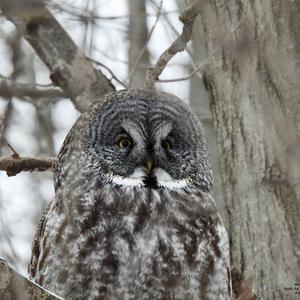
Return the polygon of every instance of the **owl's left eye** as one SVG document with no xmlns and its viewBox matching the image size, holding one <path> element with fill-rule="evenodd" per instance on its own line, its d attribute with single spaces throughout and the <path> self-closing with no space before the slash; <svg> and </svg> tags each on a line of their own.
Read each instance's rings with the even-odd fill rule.
<svg viewBox="0 0 300 300">
<path fill-rule="evenodd" d="M 117 142 L 117 146 L 120 148 L 127 149 L 125 148 L 130 148 L 132 144 L 132 143 L 131 139 L 124 137 L 120 139 Z"/>
<path fill-rule="evenodd" d="M 161 142 L 162 147 L 166 150 L 168 150 L 172 149 L 173 145 L 171 141 L 168 139 L 166 139 Z"/>
</svg>

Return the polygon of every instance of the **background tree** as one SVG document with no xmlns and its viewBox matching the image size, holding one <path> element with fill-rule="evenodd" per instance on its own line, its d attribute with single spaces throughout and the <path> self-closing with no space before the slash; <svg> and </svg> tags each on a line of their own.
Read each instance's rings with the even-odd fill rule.
<svg viewBox="0 0 300 300">
<path fill-rule="evenodd" d="M 299 194 L 300 190 L 299 177 L 299 150 L 300 142 L 299 135 L 300 95 L 299 82 L 300 21 L 296 16 L 300 11 L 300 4 L 296 1 L 288 4 L 281 1 L 218 1 L 210 1 L 202 12 L 203 33 L 207 54 L 213 53 L 223 39 L 221 48 L 204 70 L 204 84 L 209 94 L 216 129 L 224 196 L 227 212 L 231 246 L 232 267 L 248 282 L 259 299 L 291 299 L 297 295 L 287 294 L 284 287 L 292 286 L 300 280 L 299 265 Z M 231 34 L 230 41 L 225 38 Z M 239 285 L 235 287 L 238 294 Z"/>
</svg>

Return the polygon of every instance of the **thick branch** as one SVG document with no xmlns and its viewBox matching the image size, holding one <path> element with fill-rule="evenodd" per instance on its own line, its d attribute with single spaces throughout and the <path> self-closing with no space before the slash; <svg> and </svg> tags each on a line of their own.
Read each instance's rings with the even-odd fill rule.
<svg viewBox="0 0 300 300">
<path fill-rule="evenodd" d="M 0 78 L 0 96 L 6 98 L 16 97 L 20 98 L 29 97 L 35 99 L 41 98 L 45 98 L 53 100 L 66 97 L 65 93 L 61 90 L 57 88 L 45 87 L 28 84 L 24 84 L 18 83 L 8 80 L 4 80 Z"/>
<path fill-rule="evenodd" d="M 178 37 L 160 56 L 158 60 L 154 66 L 148 69 L 146 76 L 145 87 L 151 89 L 153 88 L 155 82 L 166 66 L 171 59 L 179 52 L 184 51 L 188 42 L 190 41 L 192 30 L 193 24 L 196 17 L 200 12 L 204 4 L 200 2 L 202 1 L 198 1 L 187 8 L 181 15 L 179 19 L 183 24 L 183 28 L 181 33 Z"/>
<path fill-rule="evenodd" d="M 23 171 L 47 171 L 47 170 L 51 171 L 53 168 L 56 161 L 56 157 L 45 158 L 23 157 L 0 157 L 0 170 L 5 171 L 6 171 L 7 175 L 10 176 L 14 176 Z"/>
<path fill-rule="evenodd" d="M 12 299 L 16 300 L 33 299 L 48 299 L 46 300 L 62 299 L 61 297 L 57 296 L 50 292 L 37 285 L 19 274 L 8 265 L 6 261 L 0 258 L 0 299 Z"/>
<path fill-rule="evenodd" d="M 16 0 L 0 0 L 0 8 L 6 17 L 14 23 L 22 35 L 31 45 L 35 50 L 37 54 L 47 66 L 51 73 L 50 77 L 54 84 L 62 88 L 66 94 L 70 96 L 76 108 L 80 111 L 86 110 L 88 106 L 95 98 L 116 90 L 110 82 L 102 73 L 94 68 L 91 63 L 77 47 L 65 31 L 56 20 L 45 6 L 41 0 L 26 0 L 22 1 Z"/>
</svg>

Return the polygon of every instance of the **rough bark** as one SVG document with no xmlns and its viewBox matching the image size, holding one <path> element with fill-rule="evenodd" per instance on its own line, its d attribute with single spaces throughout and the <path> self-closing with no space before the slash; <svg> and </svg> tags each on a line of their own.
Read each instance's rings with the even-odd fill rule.
<svg viewBox="0 0 300 300">
<path fill-rule="evenodd" d="M 50 77 L 54 84 L 62 88 L 67 95 L 71 98 L 76 108 L 80 111 L 86 110 L 89 104 L 97 97 L 99 97 L 115 90 L 114 86 L 110 82 L 102 73 L 94 68 L 91 63 L 77 47 L 65 31 L 55 19 L 45 6 L 41 0 L 26 0 L 22 1 L 16 0 L 0 0 L 0 8 L 6 17 L 12 21 L 17 27 L 22 36 L 31 44 L 37 54 L 50 70 Z"/>
<path fill-rule="evenodd" d="M 189 81 L 190 85 L 189 103 L 193 110 L 197 115 L 201 121 L 204 129 L 208 149 L 214 177 L 214 197 L 218 210 L 220 212 L 224 225 L 228 228 L 227 216 L 224 203 L 222 192 L 218 153 L 217 147 L 216 132 L 213 122 L 212 114 L 209 105 L 209 98 L 202 81 L 199 77 L 194 75 Z M 202 41 L 203 37 L 201 33 L 201 27 L 202 27 L 200 18 L 197 18 L 194 25 L 191 39 L 192 43 L 192 57 L 196 66 L 204 60 L 206 56 L 203 42 Z M 188 72 L 189 74 L 194 69 L 190 68 Z"/>
<path fill-rule="evenodd" d="M 63 299 L 57 296 L 56 296 L 50 292 L 35 284 L 31 281 L 20 275 L 7 264 L 6 261 L 0 258 L 0 299 L 7 300 L 13 299 L 14 300 L 44 299 L 46 300 Z"/>
<path fill-rule="evenodd" d="M 299 294 L 287 289 L 300 283 L 299 260 L 299 204 L 300 186 L 299 182 L 300 140 L 300 92 L 299 85 L 300 71 L 299 67 L 300 59 L 300 1 L 260 0 L 244 1 L 238 0 L 212 0 L 202 13 L 206 49 L 208 56 L 225 39 L 242 17 L 242 21 L 230 40 L 223 45 L 222 50 L 218 52 L 205 69 L 204 82 L 210 96 L 217 136 L 224 196 L 228 215 L 232 265 L 236 281 L 234 286 L 237 297 L 242 297 L 241 282 L 252 289 L 258 299 L 299 299 Z M 247 13 L 242 13 L 247 6 Z"/>
</svg>

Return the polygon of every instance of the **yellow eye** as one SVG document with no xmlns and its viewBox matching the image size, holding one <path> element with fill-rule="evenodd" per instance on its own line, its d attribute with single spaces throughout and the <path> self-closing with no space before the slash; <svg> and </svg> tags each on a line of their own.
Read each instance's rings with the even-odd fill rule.
<svg viewBox="0 0 300 300">
<path fill-rule="evenodd" d="M 132 141 L 128 138 L 121 138 L 117 143 L 118 147 L 123 148 L 128 148 L 132 145 Z"/>
<path fill-rule="evenodd" d="M 162 146 L 165 150 L 169 150 L 172 149 L 172 145 L 173 147 L 172 143 L 168 140 L 163 140 L 162 142 Z"/>
</svg>

